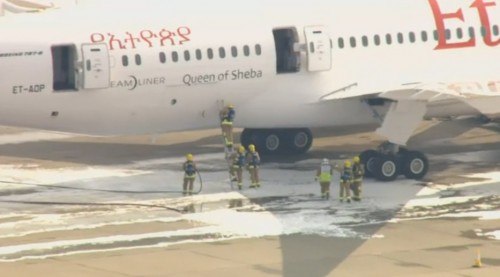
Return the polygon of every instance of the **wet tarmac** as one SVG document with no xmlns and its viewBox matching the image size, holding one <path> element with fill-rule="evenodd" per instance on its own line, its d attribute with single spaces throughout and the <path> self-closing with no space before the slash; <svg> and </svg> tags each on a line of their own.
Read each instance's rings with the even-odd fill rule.
<svg viewBox="0 0 500 277">
<path fill-rule="evenodd" d="M 461 237 L 468 242 L 457 245 L 427 247 L 433 251 L 450 252 L 476 248 L 484 243 L 497 241 L 495 223 L 499 217 L 500 176 L 495 168 L 500 159 L 499 151 L 466 147 L 461 152 L 439 148 L 438 152 L 428 154 L 434 167 L 425 181 L 399 180 L 388 183 L 366 180 L 364 186 L 364 197 L 361 202 L 341 203 L 336 199 L 338 184 L 332 184 L 332 199 L 326 200 L 319 198 L 319 185 L 314 182 L 314 168 L 326 153 L 338 162 L 354 153 L 319 140 L 312 152 L 305 156 L 267 159 L 261 167 L 262 188 L 250 190 L 247 179 L 244 189 L 239 191 L 228 180 L 227 166 L 213 139 L 204 132 L 192 135 L 194 141 L 161 145 L 175 137 L 156 138 L 156 144 L 144 146 L 145 152 L 132 160 L 124 157 L 133 157 L 147 138 L 125 138 L 123 143 L 116 138 L 91 141 L 87 138 L 38 136 L 31 143 L 27 137 L 15 147 L 23 149 L 27 143 L 31 155 L 24 149 L 16 156 L 10 143 L 0 144 L 0 153 L 5 161 L 0 166 L 0 272 L 16 272 L 6 264 L 28 263 L 37 265 L 53 259 L 78 259 L 84 255 L 107 257 L 108 253 L 129 253 L 181 249 L 193 245 L 204 248 L 218 245 L 221 250 L 255 240 L 278 242 L 280 267 L 268 267 L 259 262 L 247 270 L 255 276 L 330 276 L 338 266 L 342 273 L 344 263 L 368 242 L 389 240 L 387 233 L 413 222 L 458 222 L 464 225 L 475 223 L 479 228 L 465 228 L 453 238 Z M 192 147 L 202 150 L 196 157 L 200 173 L 193 196 L 182 196 L 180 189 L 182 154 Z M 406 260 L 392 266 L 410 269 L 426 266 Z M 104 152 L 92 159 L 87 151 L 93 144 Z M 351 140 L 363 144 L 375 144 L 378 140 L 366 141 L 366 135 L 362 134 Z M 500 257 L 488 256 L 486 262 L 494 267 Z M 68 150 L 67 144 L 86 146 Z M 106 150 L 115 153 L 105 162 Z M 16 132 L 10 131 L 7 139 L 15 139 Z M 412 143 L 419 146 L 418 134 Z M 169 272 L 171 267 L 157 272 Z M 180 268 L 177 276 L 184 276 Z M 332 253 L 329 248 L 341 250 Z M 150 149 L 160 149 L 158 154 Z M 176 150 L 166 155 L 171 148 Z M 84 153 L 79 161 L 79 153 Z"/>
</svg>

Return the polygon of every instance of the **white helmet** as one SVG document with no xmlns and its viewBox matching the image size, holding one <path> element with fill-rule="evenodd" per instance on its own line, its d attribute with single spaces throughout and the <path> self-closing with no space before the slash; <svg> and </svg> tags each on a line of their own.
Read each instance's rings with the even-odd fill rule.
<svg viewBox="0 0 500 277">
<path fill-rule="evenodd" d="M 329 160 L 326 158 L 325 157 L 322 161 L 322 164 L 329 164 Z"/>
</svg>

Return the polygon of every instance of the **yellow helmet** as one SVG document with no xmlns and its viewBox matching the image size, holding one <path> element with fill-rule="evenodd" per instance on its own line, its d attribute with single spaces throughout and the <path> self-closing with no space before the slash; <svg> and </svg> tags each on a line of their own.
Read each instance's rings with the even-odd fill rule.
<svg viewBox="0 0 500 277">
<path fill-rule="evenodd" d="M 254 152 L 255 152 L 255 145 L 252 144 L 248 145 L 248 147 L 249 151 Z"/>
<path fill-rule="evenodd" d="M 355 163 L 359 163 L 360 161 L 360 157 L 359 156 L 355 156 L 354 158 L 353 156 L 353 160 Z"/>
<path fill-rule="evenodd" d="M 344 162 L 344 166 L 347 167 L 351 167 L 351 161 L 347 160 Z"/>
<path fill-rule="evenodd" d="M 186 159 L 189 161 L 193 161 L 193 155 L 189 153 L 189 154 L 186 155 Z"/>
<path fill-rule="evenodd" d="M 243 153 L 245 151 L 245 147 L 243 146 L 239 146 L 238 152 L 241 153 Z"/>
<path fill-rule="evenodd" d="M 230 103 L 229 103 L 227 107 L 230 108 L 234 108 L 234 104 Z"/>
</svg>

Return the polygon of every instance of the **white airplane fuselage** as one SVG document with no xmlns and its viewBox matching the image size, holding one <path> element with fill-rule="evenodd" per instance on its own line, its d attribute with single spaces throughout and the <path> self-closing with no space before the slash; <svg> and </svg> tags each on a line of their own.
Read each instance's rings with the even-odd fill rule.
<svg viewBox="0 0 500 277">
<path fill-rule="evenodd" d="M 366 90 L 376 92 L 380 89 L 407 83 L 441 82 L 458 91 L 472 88 L 493 95 L 500 91 L 500 59 L 498 25 L 500 21 L 500 1 L 470 0 L 294 1 L 256 1 L 241 3 L 185 0 L 144 3 L 136 8 L 117 1 L 114 7 L 72 9 L 0 18 L 0 125 L 16 126 L 95 135 L 143 134 L 219 127 L 218 113 L 224 103 L 234 103 L 237 111 L 235 126 L 247 128 L 283 128 L 362 125 L 377 122 L 370 107 L 358 99 L 351 99 L 322 102 L 321 97 L 335 91 Z M 298 72 L 279 73 L 277 69 L 278 52 L 273 30 L 288 29 L 295 32 Z M 451 99 L 429 108 L 427 116 L 448 116 L 478 113 L 459 101 Z M 323 38 L 306 37 L 307 30 L 321 30 L 327 41 Z M 310 70 L 311 63 L 317 62 L 319 67 L 325 66 L 325 56 L 328 69 Z M 451 37 L 434 39 L 434 32 L 446 34 L 448 29 Z M 480 28 L 487 24 L 491 30 L 482 34 Z M 469 36 L 469 28 L 475 28 L 474 38 Z M 312 54 L 310 41 L 316 43 Z"/>
</svg>

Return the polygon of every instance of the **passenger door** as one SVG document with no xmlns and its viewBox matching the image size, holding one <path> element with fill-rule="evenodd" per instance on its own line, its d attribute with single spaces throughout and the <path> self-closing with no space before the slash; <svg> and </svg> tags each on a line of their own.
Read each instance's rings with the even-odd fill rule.
<svg viewBox="0 0 500 277">
<path fill-rule="evenodd" d="M 331 42 L 325 27 L 323 26 L 306 26 L 304 30 L 306 41 L 306 47 L 308 67 L 308 71 L 326 71 L 330 70 L 332 65 Z"/>
<path fill-rule="evenodd" d="M 105 88 L 109 87 L 110 83 L 110 63 L 108 49 L 106 44 L 82 44 L 83 70 L 83 89 L 96 89 Z"/>
</svg>

